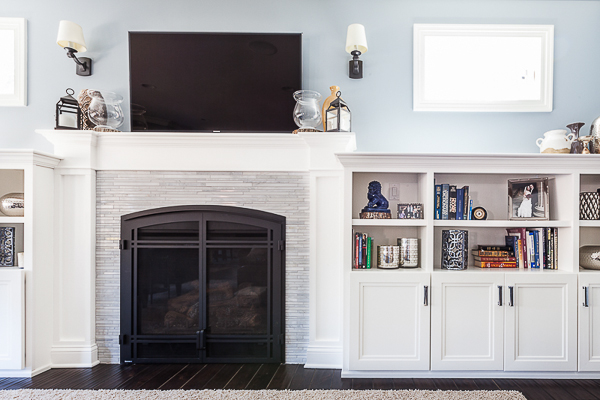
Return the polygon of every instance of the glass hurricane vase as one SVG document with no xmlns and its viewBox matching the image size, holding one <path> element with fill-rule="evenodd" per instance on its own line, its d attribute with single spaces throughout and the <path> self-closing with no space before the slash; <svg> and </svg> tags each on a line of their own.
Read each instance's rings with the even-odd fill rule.
<svg viewBox="0 0 600 400">
<path fill-rule="evenodd" d="M 321 125 L 322 121 L 321 109 L 318 102 L 321 98 L 321 94 L 315 91 L 309 90 L 299 90 L 294 92 L 293 96 L 296 101 L 296 104 L 293 113 L 294 121 L 299 128 L 300 129 L 305 129 L 318 130 L 318 127 Z"/>
<path fill-rule="evenodd" d="M 108 92 L 90 91 L 89 93 L 92 98 L 92 100 L 89 106 L 88 114 L 91 121 L 95 124 L 97 129 L 110 129 L 115 130 L 123 124 L 124 120 L 124 116 L 121 104 L 123 100 L 122 96 L 112 92 Z"/>
</svg>

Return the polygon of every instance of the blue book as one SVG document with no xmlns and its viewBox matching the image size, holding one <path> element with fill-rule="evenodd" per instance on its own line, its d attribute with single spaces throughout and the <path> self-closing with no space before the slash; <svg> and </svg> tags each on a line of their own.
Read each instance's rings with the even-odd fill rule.
<svg viewBox="0 0 600 400">
<path fill-rule="evenodd" d="M 535 230 L 533 231 L 534 243 L 534 256 L 536 267 L 537 268 L 541 268 L 540 258 L 539 247 L 539 239 L 540 241 L 539 235 L 539 231 Z"/>
<path fill-rule="evenodd" d="M 442 220 L 448 220 L 449 212 L 449 202 L 450 198 L 449 189 L 449 184 L 442 184 L 441 209 L 441 214 Z"/>
<path fill-rule="evenodd" d="M 469 194 L 469 187 L 468 185 L 461 188 L 463 189 L 464 197 L 464 203 L 463 219 L 466 220 L 470 220 L 469 209 L 470 209 L 469 200 L 470 199 Z"/>
<path fill-rule="evenodd" d="M 511 247 L 516 259 L 520 261 L 520 257 L 519 254 L 521 249 L 519 247 L 518 243 L 519 237 L 517 236 L 505 236 L 505 245 Z M 520 267 L 519 261 L 517 261 L 517 262 Z"/>
<path fill-rule="evenodd" d="M 435 212 L 434 219 L 439 220 L 441 219 L 441 203 L 442 185 L 435 185 Z"/>
<path fill-rule="evenodd" d="M 463 220 L 464 208 L 464 188 L 459 188 L 461 189 L 457 189 L 457 205 L 456 216 L 456 220 Z"/>
</svg>

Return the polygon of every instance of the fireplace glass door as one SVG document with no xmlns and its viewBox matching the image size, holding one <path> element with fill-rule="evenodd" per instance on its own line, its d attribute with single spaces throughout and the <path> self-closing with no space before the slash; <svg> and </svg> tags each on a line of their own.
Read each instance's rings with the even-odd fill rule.
<svg viewBox="0 0 600 400">
<path fill-rule="evenodd" d="M 122 222 L 121 259 L 121 362 L 283 362 L 283 248 L 285 221 L 283 217 L 258 211 L 229 207 L 188 206 L 154 210 L 124 216 Z"/>
</svg>

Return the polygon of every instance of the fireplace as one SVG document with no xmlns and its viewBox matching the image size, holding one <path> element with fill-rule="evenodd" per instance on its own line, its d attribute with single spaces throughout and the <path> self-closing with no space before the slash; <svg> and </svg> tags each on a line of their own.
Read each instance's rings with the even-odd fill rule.
<svg viewBox="0 0 600 400">
<path fill-rule="evenodd" d="M 285 217 L 261 211 L 237 207 L 219 206 L 179 206 L 146 210 L 121 217 L 121 293 L 120 300 L 121 318 L 119 342 L 122 363 L 188 362 L 211 363 L 236 362 L 279 363 L 284 361 L 284 265 Z"/>
</svg>

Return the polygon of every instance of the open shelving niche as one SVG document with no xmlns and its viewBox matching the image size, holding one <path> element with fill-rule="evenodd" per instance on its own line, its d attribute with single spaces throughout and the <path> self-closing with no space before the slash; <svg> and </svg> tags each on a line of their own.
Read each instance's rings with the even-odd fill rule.
<svg viewBox="0 0 600 400">
<path fill-rule="evenodd" d="M 24 170 L 20 169 L 0 169 L 0 197 L 10 193 L 24 193 Z M 17 259 L 16 254 L 20 252 L 24 252 L 24 248 L 25 226 L 26 216 L 20 217 L 8 216 L 0 212 L 0 227 L 15 227 L 15 240 L 14 255 L 15 263 L 14 267 L 17 267 L 16 262 Z"/>
<path fill-rule="evenodd" d="M 579 213 L 576 217 L 579 226 L 578 235 L 579 233 L 578 242 L 579 247 L 585 245 L 600 245 L 600 220 L 579 220 Z M 596 190 L 600 188 L 600 174 L 580 174 L 579 185 L 579 192 L 596 192 Z M 580 267 L 579 270 L 580 272 L 600 274 L 600 270 L 585 269 Z"/>
<path fill-rule="evenodd" d="M 453 272 L 441 269 L 441 230 L 456 228 L 467 230 L 469 234 L 469 251 L 479 244 L 490 244 L 503 245 L 506 228 L 519 227 L 531 228 L 542 227 L 556 227 L 559 233 L 558 270 L 509 268 L 505 269 L 490 269 L 473 267 L 473 257 L 469 252 L 468 272 L 479 271 L 533 273 L 550 273 L 573 272 L 578 271 L 578 234 L 573 230 L 578 220 L 578 193 L 571 196 L 563 194 L 572 192 L 579 174 L 575 173 L 502 173 L 486 172 L 452 173 L 425 171 L 399 172 L 347 169 L 347 184 L 351 189 L 351 195 L 347 197 L 346 209 L 351 211 L 351 231 L 367 233 L 374 238 L 372 269 L 352 269 L 352 258 L 348 255 L 346 264 L 352 273 L 360 273 L 382 271 L 376 267 L 377 261 L 376 245 L 395 245 L 400 237 L 415 237 L 419 239 L 419 266 L 415 268 L 401 268 L 394 271 Z M 508 220 L 508 179 L 547 177 L 549 182 L 550 219 L 546 221 L 532 220 Z M 474 207 L 483 206 L 488 213 L 488 220 L 434 220 L 434 193 L 436 184 L 446 183 L 461 187 L 468 184 Z M 359 219 L 360 212 L 367 203 L 368 184 L 375 179 L 382 184 L 382 193 L 389 201 L 393 219 Z M 579 226 L 583 244 L 600 243 L 600 221 L 580 221 Z M 397 219 L 397 203 L 423 203 L 424 219 Z M 600 175 L 582 175 L 582 189 L 593 186 L 593 190 L 600 187 Z M 388 187 L 391 183 L 399 185 L 399 200 L 390 199 Z M 352 236 L 348 241 L 351 255 Z"/>
</svg>

